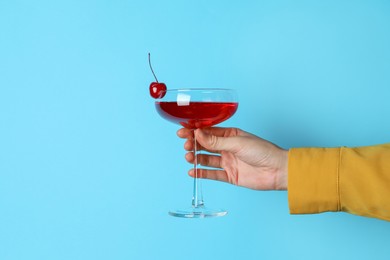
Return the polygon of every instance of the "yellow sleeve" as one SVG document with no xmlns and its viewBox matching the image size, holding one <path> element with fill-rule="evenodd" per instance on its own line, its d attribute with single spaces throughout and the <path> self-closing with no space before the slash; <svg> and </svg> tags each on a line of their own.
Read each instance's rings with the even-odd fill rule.
<svg viewBox="0 0 390 260">
<path fill-rule="evenodd" d="M 294 148 L 289 150 L 288 169 L 288 196 L 290 211 L 291 214 L 309 214 L 330 211 L 342 211 L 358 215 L 377 218 L 390 221 L 390 144 L 353 148 Z"/>
</svg>

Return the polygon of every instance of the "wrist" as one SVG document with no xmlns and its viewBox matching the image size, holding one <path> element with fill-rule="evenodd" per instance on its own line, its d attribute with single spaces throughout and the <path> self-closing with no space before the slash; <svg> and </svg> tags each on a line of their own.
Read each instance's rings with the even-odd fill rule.
<svg viewBox="0 0 390 260">
<path fill-rule="evenodd" d="M 276 189 L 279 190 L 287 190 L 288 176 L 288 150 L 286 150 L 282 149 L 281 151 L 280 160 L 277 178 L 277 182 Z"/>
</svg>

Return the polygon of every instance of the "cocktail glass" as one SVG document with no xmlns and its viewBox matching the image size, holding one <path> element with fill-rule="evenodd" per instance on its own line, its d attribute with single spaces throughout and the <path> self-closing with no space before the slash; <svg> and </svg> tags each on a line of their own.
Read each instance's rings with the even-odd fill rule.
<svg viewBox="0 0 390 260">
<path fill-rule="evenodd" d="M 238 107 L 237 95 L 235 91 L 230 89 L 204 88 L 190 88 L 188 89 L 176 89 L 166 90 L 163 98 L 159 99 L 155 102 L 156 109 L 161 116 L 167 120 L 181 125 L 186 128 L 193 130 L 210 127 L 218 124 L 230 118 L 236 111 Z M 195 158 L 193 167 L 195 175 L 194 178 L 192 203 L 191 207 L 170 211 L 169 214 L 176 217 L 191 218 L 217 217 L 226 215 L 228 211 L 221 209 L 214 209 L 206 207 L 204 203 L 201 184 L 201 178 L 199 178 L 197 155 L 198 155 L 197 142 L 194 134 L 194 154 Z"/>
</svg>

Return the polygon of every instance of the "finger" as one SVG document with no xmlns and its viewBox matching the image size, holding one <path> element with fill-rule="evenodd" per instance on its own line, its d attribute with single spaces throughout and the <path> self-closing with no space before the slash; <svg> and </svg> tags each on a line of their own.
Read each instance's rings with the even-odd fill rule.
<svg viewBox="0 0 390 260">
<path fill-rule="evenodd" d="M 184 149 L 188 151 L 193 151 L 194 149 L 194 143 L 193 139 L 188 139 L 184 144 Z M 197 142 L 197 148 L 196 146 L 197 151 L 206 150 L 206 149 Z"/>
<path fill-rule="evenodd" d="M 199 165 L 216 168 L 222 168 L 221 165 L 221 157 L 216 155 L 201 154 L 197 156 L 197 162 Z"/>
<path fill-rule="evenodd" d="M 221 165 L 221 157 L 216 155 L 200 154 L 198 154 L 197 157 L 197 164 L 200 165 L 208 167 L 218 168 L 222 168 Z M 185 155 L 185 157 L 186 161 L 192 164 L 194 163 L 195 159 L 194 153 L 192 152 L 190 152 Z"/>
<path fill-rule="evenodd" d="M 198 178 L 207 179 L 225 182 L 228 182 L 228 178 L 226 172 L 222 170 L 218 170 L 202 169 L 197 169 Z M 190 177 L 195 177 L 195 173 L 194 169 L 190 169 L 188 173 Z"/>
<path fill-rule="evenodd" d="M 241 137 L 233 135 L 229 137 L 223 137 L 212 134 L 207 133 L 207 129 L 206 131 L 199 129 L 198 128 L 195 132 L 196 138 L 199 143 L 207 150 L 212 152 L 221 151 L 225 151 L 236 152 L 240 149 L 241 145 L 239 141 L 242 140 Z"/>
<path fill-rule="evenodd" d="M 193 131 L 189 129 L 185 128 L 182 128 L 180 129 L 176 132 L 177 136 L 184 139 L 185 138 L 190 139 L 188 138 L 193 138 Z"/>
<path fill-rule="evenodd" d="M 184 149 L 187 151 L 193 151 L 193 146 L 194 148 L 193 144 L 193 141 L 191 140 L 187 140 L 184 144 Z"/>
<path fill-rule="evenodd" d="M 205 128 L 202 130 L 209 134 L 213 134 L 219 136 L 226 136 L 226 133 L 231 132 L 231 128 L 213 127 L 209 128 Z M 181 138 L 188 138 L 193 137 L 193 130 L 186 128 L 182 128 L 177 131 L 177 135 Z"/>
<path fill-rule="evenodd" d="M 189 152 L 185 154 L 185 157 L 186 161 L 192 164 L 194 163 L 194 154 L 193 152 Z"/>
<path fill-rule="evenodd" d="M 237 128 L 231 128 L 215 127 L 211 127 L 209 128 L 204 128 L 201 130 L 208 134 L 214 135 L 222 137 L 237 136 L 241 136 L 250 134 Z M 177 136 L 184 139 L 185 138 L 189 139 L 194 137 L 193 136 L 193 132 L 195 131 L 187 128 L 181 128 L 176 132 Z"/>
<path fill-rule="evenodd" d="M 194 139 L 193 130 L 191 130 L 186 128 L 182 128 L 177 131 L 177 136 L 180 138 L 187 139 L 184 144 L 184 149 L 188 151 L 190 151 L 194 150 Z M 203 150 L 204 150 L 204 146 L 203 148 L 197 141 L 197 147 L 196 147 L 198 151 Z"/>
<path fill-rule="evenodd" d="M 217 136 L 222 137 L 243 136 L 250 134 L 238 128 L 233 128 L 215 127 L 211 127 L 209 128 L 203 128 L 202 131 L 208 134 Z"/>
<path fill-rule="evenodd" d="M 208 134 L 210 134 L 223 137 L 227 135 L 230 131 L 231 128 L 215 127 L 209 127 L 211 128 L 206 128 L 202 129 L 202 131 Z"/>
<path fill-rule="evenodd" d="M 225 149 L 231 149 L 227 147 L 219 147 L 213 142 L 223 141 L 217 137 L 224 137 L 245 136 L 249 134 L 237 128 L 231 128 L 213 127 L 210 128 L 206 128 L 201 130 L 196 130 L 196 132 L 200 132 L 205 133 L 205 136 L 209 137 L 205 139 L 207 142 L 211 142 L 210 146 L 205 146 L 201 139 L 197 144 L 197 150 L 205 150 L 211 152 L 213 152 Z M 194 130 L 189 129 L 185 128 L 180 128 L 177 132 L 178 137 L 182 138 L 186 138 L 187 140 L 184 145 L 184 149 L 188 151 L 194 150 L 194 142 L 193 144 L 194 136 Z M 229 142 L 232 144 L 235 142 Z M 197 134 L 197 139 L 199 138 Z M 238 146 L 233 146 L 236 147 Z"/>
</svg>

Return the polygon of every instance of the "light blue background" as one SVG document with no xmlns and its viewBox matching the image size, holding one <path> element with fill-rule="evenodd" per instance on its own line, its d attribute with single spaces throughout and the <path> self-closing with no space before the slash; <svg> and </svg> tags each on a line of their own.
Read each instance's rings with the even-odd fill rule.
<svg viewBox="0 0 390 260">
<path fill-rule="evenodd" d="M 388 259 L 390 252 L 390 223 L 341 213 L 295 216 L 288 215 L 287 192 L 260 192 L 216 182 L 204 183 L 206 203 L 229 209 L 229 216 L 215 219 L 188 220 L 169 217 L 167 211 L 172 208 L 190 203 L 192 182 L 186 173 L 190 166 L 184 160 L 183 141 L 176 137 L 177 126 L 161 119 L 154 110 L 154 102 L 149 96 L 148 87 L 153 78 L 147 64 L 147 53 L 151 52 L 155 73 L 169 88 L 188 87 L 225 87 L 238 89 L 240 105 L 237 115 L 222 125 L 239 127 L 268 139 L 285 148 L 307 146 L 356 146 L 390 142 L 390 3 L 384 0 L 348 1 L 205 1 L 110 0 L 82 1 L 45 1 L 1 0 L 0 5 L 0 260 L 43 259 L 356 259 Z"/>
</svg>

